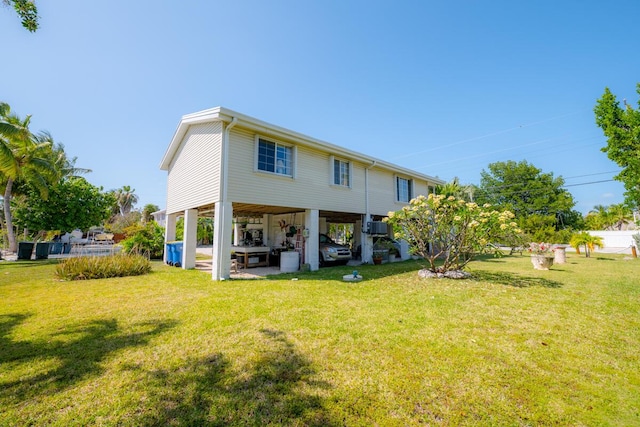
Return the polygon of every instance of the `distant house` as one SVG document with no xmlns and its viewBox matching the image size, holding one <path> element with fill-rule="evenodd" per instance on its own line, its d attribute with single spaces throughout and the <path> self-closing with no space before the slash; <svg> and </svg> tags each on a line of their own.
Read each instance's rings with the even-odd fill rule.
<svg viewBox="0 0 640 427">
<path fill-rule="evenodd" d="M 151 214 L 153 217 L 155 222 L 162 227 L 166 227 L 166 210 L 163 209 L 152 213 Z"/>
<path fill-rule="evenodd" d="M 222 107 L 218 107 L 183 116 L 161 162 L 160 168 L 167 172 L 166 241 L 175 240 L 176 220 L 179 216 L 185 217 L 182 268 L 195 267 L 196 231 L 198 216 L 214 217 L 213 260 L 212 276 L 216 281 L 230 277 L 231 250 L 245 250 L 250 260 L 261 263 L 260 253 L 292 244 L 301 256 L 301 262 L 308 264 L 312 271 L 319 268 L 319 234 L 326 232 L 330 224 L 353 224 L 355 232 L 354 243 L 362 247 L 362 259 L 366 261 L 371 259 L 372 245 L 369 223 L 381 220 L 388 212 L 403 208 L 415 195 L 432 193 L 435 186 L 444 182 L 438 179 L 271 124 Z"/>
</svg>

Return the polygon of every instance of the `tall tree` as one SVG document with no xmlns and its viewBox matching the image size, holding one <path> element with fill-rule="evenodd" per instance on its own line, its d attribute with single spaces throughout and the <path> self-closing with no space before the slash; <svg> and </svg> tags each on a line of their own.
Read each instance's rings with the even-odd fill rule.
<svg viewBox="0 0 640 427">
<path fill-rule="evenodd" d="M 597 124 L 603 131 L 607 139 L 607 146 L 602 148 L 609 158 L 624 169 L 613 178 L 622 182 L 626 188 L 625 197 L 626 203 L 636 209 L 640 204 L 640 98 L 638 102 L 638 109 L 635 109 L 624 101 L 624 107 L 621 107 L 615 96 L 611 92 L 609 88 L 605 88 L 604 95 L 598 100 L 594 110 Z M 638 83 L 637 92 L 640 96 L 640 83 Z"/>
<path fill-rule="evenodd" d="M 15 252 L 17 248 L 16 236 L 13 227 L 11 205 L 14 183 L 21 181 L 27 183 L 37 190 L 43 199 L 48 198 L 49 185 L 57 181 L 59 177 L 54 166 L 51 161 L 51 143 L 40 141 L 29 131 L 30 115 L 23 119 L 12 113 L 8 104 L 0 102 L 0 181 L 4 187 L 4 197 L 3 201 L 4 215 L 10 251 Z"/>
<path fill-rule="evenodd" d="M 39 28 L 38 15 L 36 4 L 33 0 L 2 0 L 2 3 L 7 6 L 12 6 L 17 13 L 20 17 L 22 21 L 22 25 L 30 32 L 35 32 Z"/>
<path fill-rule="evenodd" d="M 488 171 L 484 170 L 481 173 L 481 182 L 475 196 L 478 203 L 489 203 L 500 208 L 509 210 L 515 214 L 521 227 L 526 229 L 526 219 L 531 216 L 536 215 L 538 219 L 534 222 L 539 222 L 541 217 L 552 217 L 557 231 L 574 225 L 575 220 L 579 215 L 575 215 L 573 209 L 575 202 L 570 192 L 563 188 L 564 182 L 563 177 L 554 177 L 552 173 L 544 173 L 533 165 L 525 161 L 507 161 L 488 164 Z"/>
<path fill-rule="evenodd" d="M 121 188 L 113 191 L 119 211 L 120 215 L 123 216 L 127 215 L 131 211 L 133 207 L 138 201 L 138 196 L 134 192 L 136 191 L 129 186 L 126 185 Z"/>
</svg>

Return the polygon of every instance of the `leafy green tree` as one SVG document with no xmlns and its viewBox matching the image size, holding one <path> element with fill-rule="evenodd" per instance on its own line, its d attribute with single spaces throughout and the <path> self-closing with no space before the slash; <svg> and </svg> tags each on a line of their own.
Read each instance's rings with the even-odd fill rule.
<svg viewBox="0 0 640 427">
<path fill-rule="evenodd" d="M 30 116 L 23 119 L 12 113 L 8 104 L 0 102 L 0 184 L 4 186 L 3 208 L 9 246 L 9 250 L 13 252 L 17 251 L 17 243 L 13 225 L 13 220 L 11 208 L 11 202 L 14 192 L 14 184 L 22 182 L 37 190 L 41 198 L 47 200 L 49 191 L 49 186 L 60 178 L 55 166 L 51 161 L 51 142 L 34 136 L 29 130 Z"/>
<path fill-rule="evenodd" d="M 540 217 L 550 217 L 554 219 L 554 226 L 556 230 L 567 228 L 577 228 L 580 224 L 582 216 L 573 210 L 575 202 L 570 192 L 563 188 L 564 182 L 563 177 L 554 177 L 552 173 L 544 173 L 533 165 L 525 161 L 508 161 L 489 164 L 488 170 L 481 171 L 481 182 L 476 192 L 476 202 L 481 203 L 488 203 L 513 212 L 523 230 L 529 234 L 533 234 L 536 230 L 527 227 L 526 219 L 533 215 Z"/>
<path fill-rule="evenodd" d="M 633 208 L 640 206 L 640 99 L 638 103 L 638 109 L 635 109 L 624 101 L 624 107 L 621 107 L 615 96 L 611 92 L 609 88 L 605 88 L 604 95 L 598 100 L 594 110 L 597 124 L 603 131 L 607 139 L 607 146 L 602 148 L 609 158 L 624 169 L 613 178 L 622 182 L 625 187 L 625 201 Z M 638 83 L 637 92 L 640 96 L 640 83 Z"/>
<path fill-rule="evenodd" d="M 157 259 L 162 258 L 164 249 L 164 229 L 154 221 L 150 221 L 143 225 L 138 224 L 132 226 L 125 231 L 129 237 L 122 241 L 124 251 L 129 254 L 135 254 L 146 255 L 147 257 Z"/>
<path fill-rule="evenodd" d="M 53 230 L 70 231 L 78 228 L 83 230 L 103 224 L 109 217 L 113 200 L 110 194 L 102 192 L 100 188 L 94 186 L 81 177 L 73 177 L 61 181 L 50 188 L 48 200 L 43 200 L 35 189 L 30 190 L 22 202 L 16 204 L 15 213 L 16 223 L 23 227 L 33 230 Z"/>
<path fill-rule="evenodd" d="M 431 194 L 427 197 L 419 196 L 411 200 L 410 204 L 398 212 L 389 212 L 387 221 L 393 226 L 395 237 L 408 242 L 412 253 L 421 256 L 429 262 L 430 270 L 435 273 L 444 273 L 451 270 L 460 270 L 477 255 L 492 250 L 490 243 L 515 239 L 520 231 L 512 220 L 513 216 L 511 212 L 493 210 L 489 204 L 483 206 L 450 196 Z"/>
<path fill-rule="evenodd" d="M 33 0 L 2 0 L 2 3 L 7 6 L 13 6 L 14 9 L 20 17 L 22 21 L 22 25 L 30 32 L 35 32 L 39 27 L 37 7 Z"/>
</svg>

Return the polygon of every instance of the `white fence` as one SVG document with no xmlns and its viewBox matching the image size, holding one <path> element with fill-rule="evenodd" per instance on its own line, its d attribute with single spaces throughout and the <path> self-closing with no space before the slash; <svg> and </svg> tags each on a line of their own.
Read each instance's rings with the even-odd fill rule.
<svg viewBox="0 0 640 427">
<path fill-rule="evenodd" d="M 595 248 L 595 252 L 622 253 L 631 253 L 631 246 L 635 244 L 635 242 L 632 236 L 640 233 L 640 230 L 626 230 L 624 231 L 588 231 L 588 233 L 594 236 L 598 236 L 603 238 L 604 248 Z"/>
</svg>

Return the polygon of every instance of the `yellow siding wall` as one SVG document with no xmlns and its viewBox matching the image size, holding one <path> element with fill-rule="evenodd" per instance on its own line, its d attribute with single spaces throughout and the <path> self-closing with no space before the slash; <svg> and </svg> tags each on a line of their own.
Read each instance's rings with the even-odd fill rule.
<svg viewBox="0 0 640 427">
<path fill-rule="evenodd" d="M 255 172 L 255 132 L 233 127 L 230 134 L 229 173 L 228 197 L 232 202 L 295 207 L 356 213 L 365 213 L 365 168 L 370 165 L 353 162 L 352 187 L 348 188 L 330 185 L 332 181 L 330 163 L 331 154 L 305 147 L 298 146 L 295 178 L 282 177 L 267 173 Z M 393 172 L 374 167 L 369 172 L 369 200 L 370 212 L 375 215 L 385 215 L 390 211 L 400 209 L 404 204 L 395 202 L 395 176 Z M 414 180 L 414 194 L 427 194 L 427 182 Z M 288 142 L 260 135 L 267 140 L 286 144 Z"/>
<path fill-rule="evenodd" d="M 222 122 L 214 122 L 191 126 L 187 132 L 180 147 L 174 157 L 168 171 L 168 188 L 167 213 L 172 213 L 212 203 L 219 199 L 220 183 L 220 172 L 222 132 Z"/>
<path fill-rule="evenodd" d="M 297 146 L 295 178 L 277 176 L 272 174 L 254 171 L 255 133 L 234 128 L 231 132 L 230 138 L 228 198 L 233 202 L 281 206 L 289 206 L 309 209 L 330 210 L 345 212 L 365 212 L 364 185 L 364 167 L 354 163 L 352 189 L 330 185 L 330 154 L 303 147 Z M 267 140 L 286 143 L 270 137 L 262 136 Z"/>
</svg>

